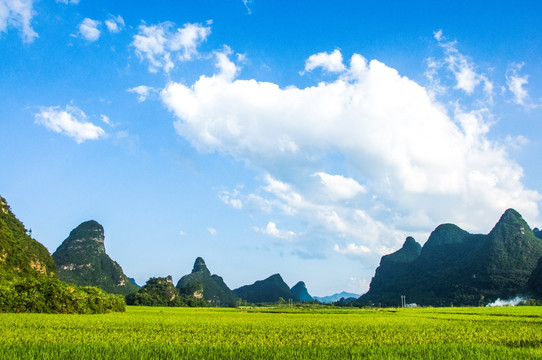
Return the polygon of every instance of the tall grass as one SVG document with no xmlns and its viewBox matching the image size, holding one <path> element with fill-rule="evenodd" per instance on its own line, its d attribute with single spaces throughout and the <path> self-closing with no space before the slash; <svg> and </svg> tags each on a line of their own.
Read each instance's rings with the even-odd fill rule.
<svg viewBox="0 0 542 360">
<path fill-rule="evenodd" d="M 542 310 L 535 307 L 501 308 L 497 309 L 473 308 L 373 310 L 355 309 L 268 309 L 162 308 L 128 307 L 127 312 L 95 315 L 5 314 L 0 314 L 0 354 L 7 359 L 276 359 L 348 359 L 352 358 L 407 359 L 525 359 L 542 358 Z"/>
</svg>

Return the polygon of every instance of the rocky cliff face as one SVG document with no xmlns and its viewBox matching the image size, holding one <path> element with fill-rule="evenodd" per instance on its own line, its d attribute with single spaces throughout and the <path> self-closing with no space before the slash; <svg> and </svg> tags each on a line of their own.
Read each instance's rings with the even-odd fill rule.
<svg viewBox="0 0 542 360">
<path fill-rule="evenodd" d="M 518 212 L 510 208 L 502 216 L 490 233 L 486 235 L 471 234 L 452 224 L 441 225 L 434 230 L 422 248 L 407 239 L 403 248 L 392 254 L 384 256 L 372 280 L 369 291 L 358 300 L 358 304 L 376 304 L 392 306 L 399 306 L 401 295 L 405 295 L 408 301 L 424 305 L 444 306 L 455 305 L 479 305 L 481 298 L 485 302 L 491 302 L 499 298 L 509 298 L 529 292 L 527 284 L 542 255 L 542 240 L 538 238 Z"/>
<path fill-rule="evenodd" d="M 195 260 L 192 272 L 189 274 L 182 277 L 178 282 L 176 287 L 178 288 L 180 292 L 192 296 L 200 296 L 202 295 L 205 300 L 214 302 L 218 305 L 231 306 L 235 305 L 237 297 L 225 283 L 221 277 L 217 275 L 211 275 L 211 273 L 207 267 L 203 258 L 199 257 Z"/>
<path fill-rule="evenodd" d="M 71 231 L 69 235 L 52 255 L 56 265 L 58 275 L 61 280 L 81 286 L 97 286 L 108 292 L 113 293 L 126 295 L 137 291 L 138 289 L 123 272 L 119 264 L 111 259 L 106 253 L 104 244 L 105 242 L 104 229 L 98 222 L 91 220 L 83 223 Z"/>
</svg>

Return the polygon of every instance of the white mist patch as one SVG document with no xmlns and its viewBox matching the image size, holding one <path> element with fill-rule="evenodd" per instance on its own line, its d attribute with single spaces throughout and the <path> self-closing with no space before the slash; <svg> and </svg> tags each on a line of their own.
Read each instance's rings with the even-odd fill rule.
<svg viewBox="0 0 542 360">
<path fill-rule="evenodd" d="M 495 302 L 487 304 L 486 307 L 494 307 L 511 306 L 515 306 L 527 299 L 520 297 L 514 297 L 516 298 L 505 300 L 501 300 L 499 297 Z"/>
</svg>

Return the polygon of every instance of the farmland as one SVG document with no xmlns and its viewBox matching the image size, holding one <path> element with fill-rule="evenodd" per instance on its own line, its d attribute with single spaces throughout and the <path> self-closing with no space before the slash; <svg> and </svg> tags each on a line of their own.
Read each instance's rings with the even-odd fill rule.
<svg viewBox="0 0 542 360">
<path fill-rule="evenodd" d="M 256 308 L 232 309 L 210 308 L 168 308 L 128 307 L 126 312 L 96 315 L 8 314 L 0 314 L 0 353 L 7 359 L 56 359 L 63 358 L 86 359 L 156 359 L 201 359 L 224 358 L 228 359 L 275 358 L 356 358 L 493 359 L 513 358 L 518 359 L 542 358 L 542 310 L 538 307 L 478 308 L 372 309 L 318 308 Z"/>
</svg>

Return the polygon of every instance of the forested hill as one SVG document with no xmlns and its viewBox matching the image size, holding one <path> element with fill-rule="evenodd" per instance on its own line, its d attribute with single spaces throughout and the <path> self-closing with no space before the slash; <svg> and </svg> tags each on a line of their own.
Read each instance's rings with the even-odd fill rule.
<svg viewBox="0 0 542 360">
<path fill-rule="evenodd" d="M 30 236 L 29 232 L 19 220 L 15 217 L 5 199 L 0 196 L 0 277 L 5 278 L 11 278 L 15 276 L 41 274 L 52 277 L 56 274 L 55 265 L 47 248 Z"/>
<path fill-rule="evenodd" d="M 288 285 L 287 285 L 279 274 L 275 274 L 265 279 L 257 281 L 251 285 L 246 285 L 236 289 L 234 291 L 238 297 L 251 303 L 271 303 L 279 301 L 281 298 L 286 301 L 290 300 L 290 299 L 296 302 L 299 301 L 298 297 L 294 294 L 293 294 Z"/>
<path fill-rule="evenodd" d="M 225 306 L 234 306 L 237 299 L 236 294 L 228 287 L 220 276 L 216 275 L 211 275 L 211 273 L 207 267 L 203 258 L 198 257 L 195 262 L 191 273 L 184 276 L 179 280 L 176 286 L 182 294 L 190 295 L 194 295 L 194 292 L 201 292 L 204 299 Z"/>
<path fill-rule="evenodd" d="M 56 277 L 55 264 L 47 249 L 40 243 L 32 238 L 24 226 L 11 211 L 5 199 L 0 196 L 0 312 L 33 312 L 56 313 L 102 313 L 110 311 L 124 311 L 124 300 L 120 296 L 107 294 L 98 288 L 88 287 L 78 287 L 62 282 Z"/>
<path fill-rule="evenodd" d="M 519 213 L 510 208 L 502 216 L 490 233 L 486 235 L 471 234 L 452 224 L 444 224 L 437 227 L 422 248 L 413 238 L 407 238 L 403 247 L 394 253 L 383 257 L 371 282 L 369 291 L 355 302 L 359 305 L 372 304 L 386 306 L 399 306 L 403 294 L 408 303 L 438 306 L 463 305 L 477 305 L 494 301 L 498 298 L 507 298 L 529 294 L 537 282 L 532 276 L 537 264 L 542 257 L 542 240 L 537 237 Z"/>
<path fill-rule="evenodd" d="M 82 223 L 70 232 L 69 236 L 62 243 L 52 255 L 57 267 L 58 276 L 61 280 L 81 286 L 96 286 L 108 292 L 125 295 L 136 292 L 139 288 L 125 275 L 120 265 L 116 262 L 112 260 L 105 250 L 105 241 L 104 228 L 97 221 L 91 220 Z"/>
</svg>

